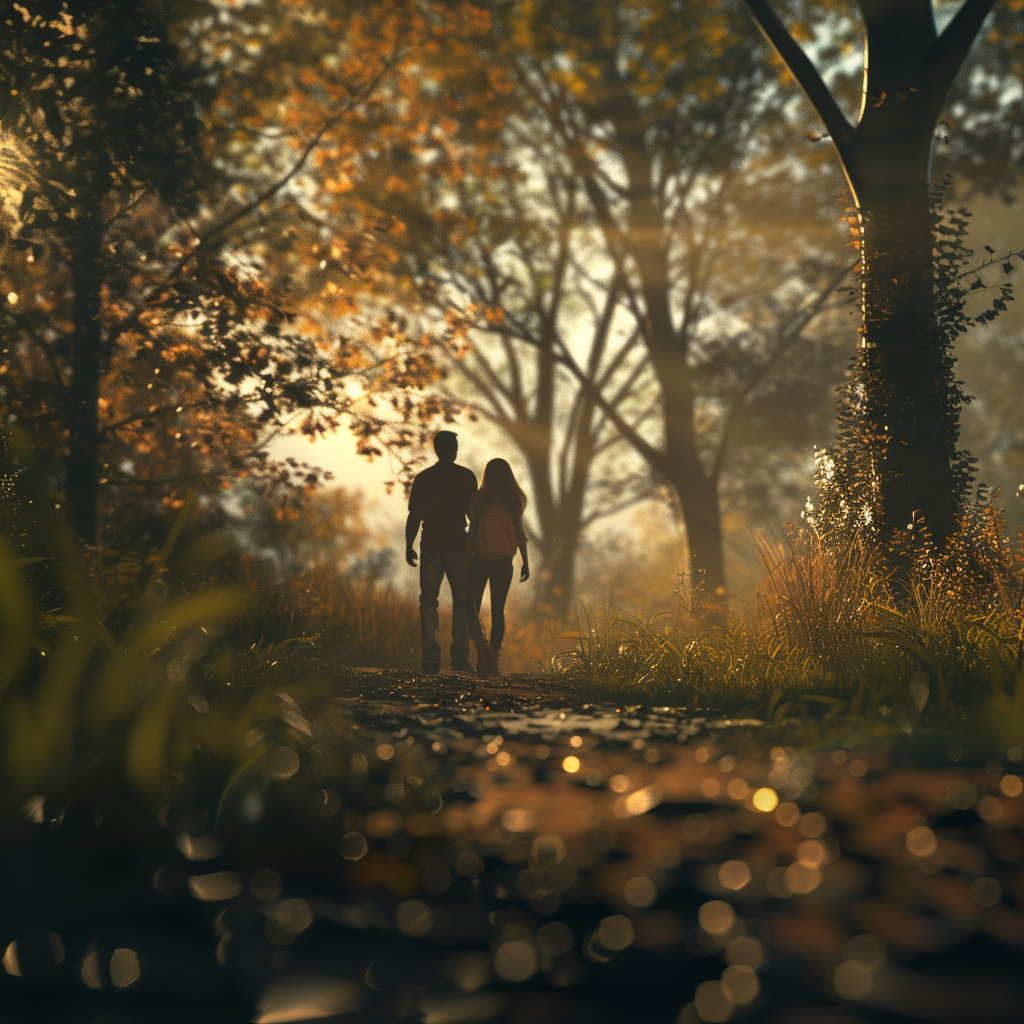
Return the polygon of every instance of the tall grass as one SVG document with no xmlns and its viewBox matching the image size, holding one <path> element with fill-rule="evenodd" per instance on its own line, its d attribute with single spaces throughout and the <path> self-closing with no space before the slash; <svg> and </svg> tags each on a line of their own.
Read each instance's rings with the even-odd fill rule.
<svg viewBox="0 0 1024 1024">
<path fill-rule="evenodd" d="M 557 669 L 617 699 L 646 699 L 757 715 L 770 721 L 801 716 L 881 728 L 912 728 L 916 721 L 964 728 L 966 723 L 1000 741 L 1019 743 L 1024 735 L 1024 545 L 1007 541 L 1000 515 L 987 505 L 968 513 L 946 553 L 922 552 L 899 578 L 867 537 L 852 531 L 823 533 L 808 524 L 790 530 L 785 545 L 761 543 L 765 574 L 748 609 L 719 624 L 701 620 L 701 595 L 680 588 L 677 613 L 646 618 L 609 606 L 581 614 L 581 628 L 568 634 L 576 639 L 577 650 L 557 657 Z"/>
<path fill-rule="evenodd" d="M 390 581 L 362 574 L 347 575 L 322 570 L 298 575 L 278 584 L 268 584 L 250 559 L 244 560 L 240 583 L 254 596 L 251 610 L 237 626 L 236 635 L 241 642 L 277 643 L 293 637 L 308 637 L 323 672 L 340 665 L 416 670 L 420 662 L 419 602 L 395 587 Z"/>
</svg>

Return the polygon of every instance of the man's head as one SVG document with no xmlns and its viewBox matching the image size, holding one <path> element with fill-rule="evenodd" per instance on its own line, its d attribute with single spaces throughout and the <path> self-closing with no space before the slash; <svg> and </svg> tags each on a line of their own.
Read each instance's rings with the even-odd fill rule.
<svg viewBox="0 0 1024 1024">
<path fill-rule="evenodd" d="M 433 442 L 435 451 L 440 462 L 454 462 L 458 452 L 458 438 L 455 432 L 447 430 L 442 430 L 436 434 Z"/>
</svg>

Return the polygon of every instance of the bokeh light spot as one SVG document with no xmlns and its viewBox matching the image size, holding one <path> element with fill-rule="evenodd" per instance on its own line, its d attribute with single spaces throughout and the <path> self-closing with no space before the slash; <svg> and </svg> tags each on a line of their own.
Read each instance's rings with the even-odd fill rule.
<svg viewBox="0 0 1024 1024">
<path fill-rule="evenodd" d="M 801 814 L 798 806 L 792 802 L 784 802 L 779 804 L 775 811 L 775 818 L 778 823 L 785 827 L 791 827 L 796 824 L 800 820 Z"/>
<path fill-rule="evenodd" d="M 20 978 L 22 974 L 17 951 L 17 941 L 12 941 L 7 945 L 3 959 L 3 965 L 5 972 L 9 975 Z"/>
<path fill-rule="evenodd" d="M 298 771 L 300 766 L 300 760 L 296 751 L 288 746 L 280 746 L 267 755 L 266 764 L 267 774 L 273 779 L 280 781 L 288 779 Z"/>
<path fill-rule="evenodd" d="M 970 894 L 973 901 L 981 907 L 991 907 L 997 904 L 1002 898 L 1002 889 L 998 881 L 991 877 L 978 877 L 970 884 Z"/>
<path fill-rule="evenodd" d="M 812 892 L 820 885 L 822 877 L 821 872 L 818 868 L 797 861 L 786 868 L 784 875 L 784 883 L 789 892 L 795 895 L 806 895 Z"/>
<path fill-rule="evenodd" d="M 396 926 L 401 933 L 408 936 L 419 937 L 427 934 L 434 925 L 434 913 L 427 904 L 420 900 L 412 899 L 399 904 L 396 910 Z"/>
<path fill-rule="evenodd" d="M 297 935 L 312 925 L 314 921 L 314 916 L 310 905 L 306 900 L 299 898 L 293 898 L 282 901 L 278 906 L 274 915 L 274 919 L 284 932 L 291 936 Z"/>
<path fill-rule="evenodd" d="M 537 821 L 536 813 L 531 808 L 511 808 L 504 811 L 501 816 L 501 824 L 508 832 L 519 833 L 528 832 L 533 829 Z"/>
<path fill-rule="evenodd" d="M 112 954 L 109 967 L 111 981 L 116 988 L 127 988 L 141 976 L 141 969 L 139 959 L 135 951 L 127 948 L 117 948 Z"/>
<path fill-rule="evenodd" d="M 459 875 L 468 878 L 475 878 L 484 870 L 484 863 L 482 858 L 476 851 L 470 850 L 464 850 L 460 852 L 456 861 L 456 870 Z"/>
<path fill-rule="evenodd" d="M 614 812 L 618 817 L 627 818 L 642 815 L 661 803 L 663 796 L 663 792 L 659 786 L 652 784 L 616 800 L 614 804 Z"/>
<path fill-rule="evenodd" d="M 578 772 L 580 768 L 580 759 L 573 755 L 569 755 L 563 759 L 562 764 L 563 770 L 570 774 Z"/>
<path fill-rule="evenodd" d="M 755 791 L 752 798 L 752 804 L 757 811 L 764 813 L 769 813 L 773 811 L 778 807 L 779 803 L 778 797 L 774 789 L 767 787 L 762 787 Z"/>
<path fill-rule="evenodd" d="M 730 780 L 727 786 L 727 793 L 729 797 L 735 800 L 742 800 L 749 794 L 749 786 L 743 779 L 738 777 Z"/>
<path fill-rule="evenodd" d="M 966 810 L 972 807 L 978 798 L 977 788 L 969 780 L 956 780 L 947 786 L 945 792 L 945 802 L 950 808 L 962 810 Z"/>
<path fill-rule="evenodd" d="M 530 848 L 530 857 L 540 865 L 560 862 L 567 857 L 567 849 L 564 842 L 559 836 L 552 834 L 546 834 L 536 837 L 533 841 Z"/>
<path fill-rule="evenodd" d="M 645 876 L 638 876 L 630 879 L 625 883 L 623 893 L 627 902 L 636 907 L 644 908 L 651 906 L 658 898 L 657 889 L 653 881 Z"/>
<path fill-rule="evenodd" d="M 905 840 L 908 851 L 913 855 L 919 857 L 929 857 L 936 851 L 938 844 L 935 834 L 929 827 L 922 825 L 911 829 L 907 834 Z"/>
<path fill-rule="evenodd" d="M 361 859 L 368 852 L 368 844 L 366 839 L 360 832 L 351 832 L 343 836 L 340 845 L 340 853 L 343 858 L 354 861 Z"/>
<path fill-rule="evenodd" d="M 229 900 L 240 894 L 245 887 L 241 878 L 232 870 L 189 877 L 188 886 L 193 897 L 205 901 L 216 901 Z"/>
<path fill-rule="evenodd" d="M 718 878 L 721 885 L 725 888 L 732 890 L 739 890 L 745 887 L 750 881 L 752 876 L 750 867 L 744 860 L 732 859 L 721 864 L 718 870 Z"/>
<path fill-rule="evenodd" d="M 977 814 L 986 822 L 993 823 L 1002 818 L 1004 812 L 1002 802 L 996 797 L 989 795 L 985 795 L 978 802 L 975 807 Z"/>
<path fill-rule="evenodd" d="M 743 965 L 731 965 L 725 969 L 722 975 L 721 982 L 724 994 L 729 1001 L 736 1005 L 745 1005 L 753 1001 L 760 992 L 760 982 L 756 973 L 751 967 Z"/>
<path fill-rule="evenodd" d="M 827 830 L 827 821 L 821 813 L 814 811 L 802 815 L 799 819 L 798 824 L 798 831 L 802 837 L 813 839 L 820 836 Z"/>
<path fill-rule="evenodd" d="M 717 981 L 704 981 L 697 986 L 694 996 L 694 1006 L 700 1019 L 711 1024 L 721 1024 L 731 1019 L 735 1011 L 734 1005 L 728 998 L 721 982 Z"/>
<path fill-rule="evenodd" d="M 80 976 L 83 983 L 88 987 L 97 990 L 101 989 L 103 984 L 100 972 L 100 960 L 99 953 L 94 949 L 87 953 L 83 960 L 80 971 Z"/>
<path fill-rule="evenodd" d="M 703 904 L 698 911 L 698 923 L 703 930 L 712 936 L 722 936 L 732 929 L 736 921 L 735 911 L 730 904 L 722 900 L 713 900 Z"/>
<path fill-rule="evenodd" d="M 515 939 L 501 944 L 496 951 L 494 957 L 494 970 L 498 977 L 508 982 L 523 982 L 536 973 L 538 966 L 538 959 L 536 951 L 532 943 L 521 939 Z"/>
<path fill-rule="evenodd" d="M 623 915 L 611 915 L 601 920 L 597 932 L 597 938 L 606 949 L 616 951 L 624 949 L 634 941 L 635 933 L 633 925 L 629 918 Z"/>
<path fill-rule="evenodd" d="M 1024 790 L 1024 783 L 1019 775 L 1007 774 L 1000 781 L 999 788 L 1004 795 L 1011 797 L 1019 797 Z"/>
<path fill-rule="evenodd" d="M 846 960 L 837 966 L 834 971 L 832 981 L 837 995 L 843 1000 L 859 1000 L 865 998 L 870 992 L 873 986 L 873 977 L 871 969 L 863 963 L 857 960 Z"/>
<path fill-rule="evenodd" d="M 825 847 L 818 839 L 800 841 L 797 847 L 797 859 L 803 864 L 817 868 L 828 862 L 829 857 Z"/>
</svg>

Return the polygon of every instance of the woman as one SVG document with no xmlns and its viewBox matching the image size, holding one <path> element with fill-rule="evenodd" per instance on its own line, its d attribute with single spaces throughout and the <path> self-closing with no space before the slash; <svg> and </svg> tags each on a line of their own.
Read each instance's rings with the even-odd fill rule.
<svg viewBox="0 0 1024 1024">
<path fill-rule="evenodd" d="M 518 549 L 522 553 L 521 583 L 529 579 L 528 549 L 522 519 L 527 500 L 524 492 L 519 486 L 507 461 L 499 458 L 489 461 L 485 467 L 480 488 L 470 501 L 469 516 L 470 525 L 466 543 L 467 561 L 469 565 L 467 581 L 469 594 L 479 615 L 485 587 L 490 583 L 491 617 L 490 649 L 481 648 L 477 669 L 482 674 L 495 674 L 505 629 L 504 606 L 513 575 L 513 557 Z"/>
</svg>

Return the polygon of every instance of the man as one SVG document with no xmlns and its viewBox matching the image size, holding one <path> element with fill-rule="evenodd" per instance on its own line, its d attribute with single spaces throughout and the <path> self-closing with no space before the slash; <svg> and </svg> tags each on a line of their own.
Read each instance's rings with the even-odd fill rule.
<svg viewBox="0 0 1024 1024">
<path fill-rule="evenodd" d="M 441 646 L 438 637 L 438 601 L 442 579 L 447 576 L 452 595 L 452 627 L 451 666 L 454 671 L 475 671 L 469 659 L 469 635 L 486 663 L 490 652 L 472 602 L 468 600 L 464 560 L 465 532 L 470 499 L 477 489 L 475 474 L 467 468 L 455 464 L 458 448 L 457 434 L 444 429 L 434 437 L 434 448 L 439 461 L 414 477 L 409 502 L 409 513 L 406 525 L 406 558 L 409 566 L 417 566 L 417 554 L 413 547 L 421 522 L 423 527 L 420 549 L 420 603 L 422 642 L 422 670 L 426 673 L 440 672 Z"/>
</svg>

